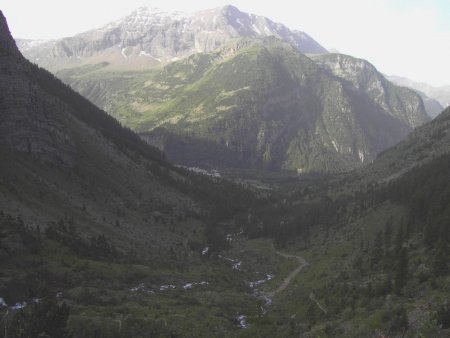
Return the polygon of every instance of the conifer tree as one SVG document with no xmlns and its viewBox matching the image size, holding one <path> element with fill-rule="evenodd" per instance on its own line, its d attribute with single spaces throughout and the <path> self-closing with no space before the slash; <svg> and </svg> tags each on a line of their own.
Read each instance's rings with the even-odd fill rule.
<svg viewBox="0 0 450 338">
<path fill-rule="evenodd" d="M 372 250 L 371 257 L 371 265 L 372 267 L 379 266 L 383 256 L 383 247 L 382 234 L 380 230 L 376 235 L 375 238 Z"/>
<path fill-rule="evenodd" d="M 447 246 L 447 242 L 442 236 L 439 241 L 433 257 L 432 267 L 433 271 L 436 276 L 443 276 L 447 274 L 448 272 L 448 257 L 447 252 L 448 248 Z"/>
<path fill-rule="evenodd" d="M 400 295 L 402 288 L 406 285 L 408 276 L 408 259 L 407 252 L 406 248 L 402 248 L 397 252 L 397 256 L 396 263 L 394 273 L 394 288 L 396 293 Z"/>
</svg>

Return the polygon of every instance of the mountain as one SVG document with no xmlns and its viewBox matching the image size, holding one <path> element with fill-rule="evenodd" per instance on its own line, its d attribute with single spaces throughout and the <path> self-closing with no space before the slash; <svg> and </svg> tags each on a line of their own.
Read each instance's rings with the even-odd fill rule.
<svg viewBox="0 0 450 338">
<path fill-rule="evenodd" d="M 227 223 L 228 218 L 241 213 L 254 198 L 252 194 L 224 180 L 208 178 L 170 165 L 161 152 L 145 143 L 137 135 L 68 87 L 47 71 L 32 64 L 21 55 L 10 34 L 4 16 L 0 11 L 0 287 L 1 337 L 69 337 L 110 336 L 123 337 L 174 336 L 189 335 L 214 336 L 214 330 L 234 333 L 240 329 L 235 323 L 235 312 L 259 307 L 242 286 L 243 281 L 232 282 L 235 270 L 208 257 L 226 245 L 225 232 L 235 231 L 233 222 Z M 228 311 L 220 304 L 226 298 L 234 298 L 233 305 Z M 214 297 L 201 300 L 205 291 Z M 256 278 L 253 273 L 241 278 Z M 211 316 L 201 312 L 208 308 Z"/>
<path fill-rule="evenodd" d="M 416 95 L 409 90 L 405 90 L 394 85 L 385 79 L 383 75 L 376 70 L 376 68 L 367 61 L 340 54 L 331 54 L 321 56 L 313 57 L 314 60 L 329 70 L 334 75 L 348 82 L 354 87 L 367 93 L 371 100 L 377 104 L 389 115 L 396 117 L 405 122 L 412 127 L 416 127 L 421 125 L 427 120 L 422 111 L 419 111 L 422 107 Z"/>
<path fill-rule="evenodd" d="M 186 14 L 177 12 L 167 13 L 159 10 L 142 7 L 125 17 L 106 26 L 70 37 L 51 41 L 42 41 L 18 40 L 18 47 L 28 59 L 48 69 L 55 71 L 59 69 L 103 62 L 108 62 L 108 68 L 115 68 L 138 69 L 158 66 L 199 52 L 209 52 L 237 38 L 274 36 L 290 43 L 303 53 L 327 53 L 326 49 L 321 46 L 303 31 L 292 31 L 282 24 L 276 23 L 267 18 L 242 12 L 233 6 L 228 5 L 223 7 L 202 11 L 192 14 Z"/>
<path fill-rule="evenodd" d="M 109 112 L 124 124 L 139 132 L 149 142 L 164 150 L 172 161 L 189 165 L 218 166 L 295 170 L 299 172 L 321 171 L 325 172 L 344 171 L 372 160 L 378 153 L 401 140 L 413 129 L 427 120 L 422 101 L 414 91 L 392 85 L 368 62 L 339 54 L 326 54 L 310 58 L 300 53 L 291 45 L 273 37 L 260 39 L 244 39 L 233 42 L 211 53 L 200 53 L 170 64 L 161 69 L 142 72 L 109 72 L 103 64 L 63 70 L 56 74 L 85 96 Z"/>
<path fill-rule="evenodd" d="M 357 82 L 363 83 L 363 86 L 371 91 L 378 86 L 376 83 L 369 83 L 371 74 L 372 74 L 376 71 L 372 65 L 362 60 L 359 61 L 359 65 L 355 65 L 353 62 L 349 62 L 349 58 L 341 54 L 335 54 L 333 53 L 328 56 L 320 57 L 313 57 L 316 61 L 320 62 L 326 66 L 332 71 L 334 75 L 342 77 L 352 82 L 358 86 Z M 444 110 L 437 100 L 431 99 L 421 92 L 416 90 L 415 90 L 420 96 L 424 104 L 425 110 L 430 118 L 434 118 Z M 392 86 L 391 82 L 396 85 L 396 82 L 385 76 L 378 73 L 376 77 L 378 84 L 382 83 L 387 85 L 387 80 L 390 82 L 388 86 Z M 375 100 L 377 100 L 375 91 L 371 96 Z M 359 67 L 360 71 L 354 71 Z M 402 86 L 401 84 L 397 84 L 398 86 Z M 369 89 L 371 85 L 373 89 Z M 380 100 L 379 104 L 383 104 Z"/>
<path fill-rule="evenodd" d="M 394 76 L 388 76 L 387 78 L 391 81 L 399 85 L 411 88 L 425 94 L 426 96 L 439 102 L 441 106 L 445 108 L 450 105 L 450 86 L 445 86 L 437 87 L 421 82 L 417 82 L 406 78 L 392 75 Z"/>
<path fill-rule="evenodd" d="M 349 170 L 375 158 L 376 154 L 400 141 L 414 128 L 427 121 L 421 98 L 409 90 L 393 86 L 368 62 L 339 54 L 330 54 L 316 42 L 304 33 L 291 30 L 266 18 L 244 13 L 231 5 L 188 15 L 141 8 L 124 18 L 99 29 L 51 42 L 19 41 L 19 46 L 28 58 L 56 72 L 57 76 L 127 126 L 138 132 L 148 142 L 164 150 L 171 161 L 190 166 L 286 169 L 300 172 L 337 172 Z"/>
</svg>

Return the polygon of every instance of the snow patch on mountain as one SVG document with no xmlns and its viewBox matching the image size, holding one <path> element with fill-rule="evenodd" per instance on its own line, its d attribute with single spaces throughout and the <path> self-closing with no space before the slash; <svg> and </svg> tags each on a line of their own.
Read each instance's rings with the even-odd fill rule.
<svg viewBox="0 0 450 338">
<path fill-rule="evenodd" d="M 148 53 L 144 51 L 140 51 L 139 56 L 143 56 L 151 58 L 159 62 L 161 62 L 163 61 L 159 58 L 155 57 L 149 53 Z"/>
<path fill-rule="evenodd" d="M 259 35 L 263 35 L 263 34 L 255 24 L 253 22 L 252 26 L 253 30 Z"/>
<path fill-rule="evenodd" d="M 128 47 L 124 47 L 126 48 L 122 48 L 121 50 L 121 54 L 126 60 L 128 58 L 125 52 L 126 52 L 126 51 Z"/>
</svg>

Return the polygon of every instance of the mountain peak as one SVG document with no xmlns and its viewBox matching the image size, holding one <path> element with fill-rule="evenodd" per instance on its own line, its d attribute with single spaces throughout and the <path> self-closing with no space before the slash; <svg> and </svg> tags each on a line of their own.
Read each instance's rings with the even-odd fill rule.
<svg viewBox="0 0 450 338">
<path fill-rule="evenodd" d="M 141 6 L 131 13 L 129 16 L 138 16 L 147 17 L 156 16 L 167 17 L 175 19 L 180 19 L 185 17 L 188 15 L 185 13 L 180 11 L 176 11 L 170 12 L 157 7 L 143 6 Z"/>
<path fill-rule="evenodd" d="M 225 13 L 242 13 L 236 6 L 229 4 L 226 5 L 222 7 L 220 7 L 221 11 Z"/>
<path fill-rule="evenodd" d="M 247 13 L 241 11 L 232 4 L 189 14 L 178 12 L 167 12 L 157 8 L 141 7 L 123 18 L 108 24 L 103 27 L 79 34 L 73 37 L 59 40 L 37 46 L 33 46 L 31 42 L 24 41 L 20 42 L 20 48 L 26 57 L 42 66 L 52 70 L 75 67 L 87 64 L 97 64 L 101 60 L 109 63 L 110 67 L 122 69 L 140 69 L 150 67 L 156 67 L 198 53 L 210 52 L 222 47 L 232 40 L 240 38 L 249 38 L 253 39 L 269 36 L 273 36 L 290 44 L 302 53 L 315 54 L 327 53 L 326 49 L 305 33 L 291 30 L 283 24 L 277 23 L 265 17 Z"/>
</svg>

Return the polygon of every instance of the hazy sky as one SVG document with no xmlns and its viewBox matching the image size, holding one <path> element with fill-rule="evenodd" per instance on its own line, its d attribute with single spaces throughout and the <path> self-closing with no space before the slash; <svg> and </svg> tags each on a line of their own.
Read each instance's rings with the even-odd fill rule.
<svg viewBox="0 0 450 338">
<path fill-rule="evenodd" d="M 157 7 L 169 11 L 177 10 L 189 12 L 231 4 L 244 11 L 266 16 L 291 28 L 305 31 L 325 47 L 338 49 L 340 52 L 369 60 L 382 72 L 409 77 L 414 80 L 427 82 L 434 85 L 450 84 L 450 0 L 298 0 L 294 1 L 282 0 L 263 1 L 247 0 L 199 0 L 193 1 L 167 0 L 0 0 L 0 9 L 4 12 L 14 37 L 29 38 L 55 38 L 72 35 L 89 29 L 98 27 L 123 16 L 141 6 Z"/>
</svg>

